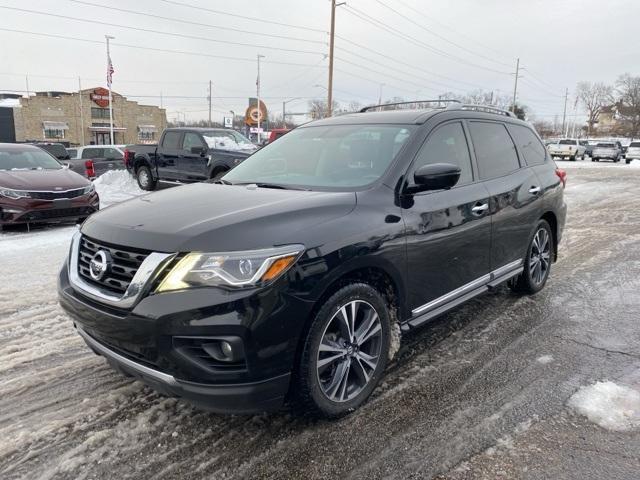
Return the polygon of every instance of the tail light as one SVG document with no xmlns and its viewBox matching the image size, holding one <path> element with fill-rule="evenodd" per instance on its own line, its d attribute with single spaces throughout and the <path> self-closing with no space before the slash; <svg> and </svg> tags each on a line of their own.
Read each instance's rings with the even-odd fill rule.
<svg viewBox="0 0 640 480">
<path fill-rule="evenodd" d="M 564 188 L 565 186 L 566 188 L 566 182 L 567 174 L 565 170 L 558 168 L 556 168 L 555 172 L 558 177 L 560 180 Z"/>
<path fill-rule="evenodd" d="M 95 173 L 94 164 L 93 160 L 86 160 L 85 162 L 85 166 L 86 174 L 88 178 L 93 178 L 95 177 Z"/>
<path fill-rule="evenodd" d="M 125 167 L 127 168 L 129 167 L 131 162 L 133 159 L 134 152 L 133 151 L 125 150 L 124 153 L 124 159 L 123 157 Z"/>
</svg>

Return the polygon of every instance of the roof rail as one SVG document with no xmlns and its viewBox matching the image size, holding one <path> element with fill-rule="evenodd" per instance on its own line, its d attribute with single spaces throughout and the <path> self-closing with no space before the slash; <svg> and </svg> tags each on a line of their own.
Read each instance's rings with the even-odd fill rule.
<svg viewBox="0 0 640 480">
<path fill-rule="evenodd" d="M 491 113 L 512 117 L 516 117 L 513 112 L 489 105 L 471 104 L 451 104 L 446 107 L 449 110 L 464 110 Z"/>
<path fill-rule="evenodd" d="M 446 103 L 456 103 L 461 104 L 460 100 L 450 99 L 430 99 L 428 100 L 419 100 L 398 102 L 383 104 L 366 106 L 359 111 L 360 113 L 364 113 L 372 109 L 392 106 L 413 104 L 432 103 L 439 103 L 437 104 Z M 444 108 L 443 106 L 439 108 Z"/>
</svg>

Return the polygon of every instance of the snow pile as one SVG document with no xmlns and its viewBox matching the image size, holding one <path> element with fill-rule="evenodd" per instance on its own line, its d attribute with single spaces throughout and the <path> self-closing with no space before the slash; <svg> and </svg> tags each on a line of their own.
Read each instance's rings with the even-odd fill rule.
<svg viewBox="0 0 640 480">
<path fill-rule="evenodd" d="M 100 198 L 100 209 L 105 208 L 113 204 L 122 202 L 146 193 L 138 185 L 134 178 L 125 170 L 111 170 L 102 175 L 93 182 L 98 194 Z"/>
<path fill-rule="evenodd" d="M 537 358 L 536 361 L 539 363 L 543 364 L 547 364 L 553 362 L 554 360 L 553 356 L 549 355 L 544 355 L 542 356 Z"/>
<path fill-rule="evenodd" d="M 605 381 L 581 388 L 569 399 L 568 406 L 580 414 L 585 416 L 591 421 L 608 430 L 617 431 L 625 431 L 640 427 L 640 392 L 629 387 L 620 385 L 609 381 Z"/>
<path fill-rule="evenodd" d="M 636 159 L 635 159 L 631 161 L 629 165 L 632 168 L 640 168 L 640 160 Z"/>
<path fill-rule="evenodd" d="M 226 136 L 203 136 L 209 148 L 213 148 L 234 151 L 243 151 L 248 152 L 256 150 L 258 148 L 256 146 L 250 143 L 238 143 L 232 139 Z"/>
</svg>

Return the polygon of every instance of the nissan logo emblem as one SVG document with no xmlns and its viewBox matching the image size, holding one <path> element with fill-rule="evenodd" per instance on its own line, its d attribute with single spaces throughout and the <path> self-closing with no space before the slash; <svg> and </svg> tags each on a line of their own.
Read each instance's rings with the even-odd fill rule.
<svg viewBox="0 0 640 480">
<path fill-rule="evenodd" d="M 103 278 L 110 268 L 112 261 L 111 256 L 108 252 L 103 250 L 98 250 L 94 255 L 91 260 L 89 264 L 89 271 L 90 275 L 94 280 L 99 281 Z"/>
</svg>

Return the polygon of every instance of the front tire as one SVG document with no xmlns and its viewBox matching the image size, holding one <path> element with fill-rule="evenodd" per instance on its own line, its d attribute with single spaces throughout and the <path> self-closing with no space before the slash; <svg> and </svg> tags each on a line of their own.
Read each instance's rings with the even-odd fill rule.
<svg viewBox="0 0 640 480">
<path fill-rule="evenodd" d="M 137 182 L 140 188 L 147 191 L 151 191 L 155 190 L 158 182 L 154 179 L 148 166 L 143 165 L 138 168 L 136 172 L 136 176 Z"/>
<path fill-rule="evenodd" d="M 552 261 L 554 257 L 554 248 L 552 231 L 548 223 L 544 220 L 540 220 L 537 225 L 528 246 L 527 254 L 524 260 L 524 270 L 515 280 L 511 285 L 513 290 L 520 293 L 534 294 L 543 289 L 549 277 Z"/>
<path fill-rule="evenodd" d="M 356 283 L 345 286 L 332 295 L 318 311 L 308 332 L 296 374 L 296 393 L 300 407 L 316 415 L 331 418 L 339 417 L 352 411 L 365 402 L 379 382 L 387 363 L 390 341 L 391 324 L 388 307 L 382 295 L 368 284 Z"/>
</svg>

